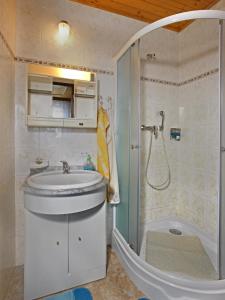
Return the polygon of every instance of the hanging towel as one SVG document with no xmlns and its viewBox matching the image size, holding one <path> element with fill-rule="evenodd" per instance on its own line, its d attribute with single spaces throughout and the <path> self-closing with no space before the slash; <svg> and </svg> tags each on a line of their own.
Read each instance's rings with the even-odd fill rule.
<svg viewBox="0 0 225 300">
<path fill-rule="evenodd" d="M 98 111 L 98 116 L 97 137 L 97 143 L 98 147 L 97 158 L 97 168 L 100 174 L 101 173 L 106 179 L 110 180 L 110 173 L 109 158 L 107 140 L 107 130 L 109 126 L 109 121 L 108 116 L 105 110 L 101 107 L 100 107 Z"/>
<path fill-rule="evenodd" d="M 114 132 L 113 133 L 112 121 L 113 119 L 111 114 L 110 117 L 110 121 L 106 111 L 101 107 L 100 107 L 98 111 L 98 116 L 97 139 L 98 148 L 97 159 L 97 169 L 103 176 L 109 180 L 108 191 L 108 196 L 107 198 L 110 203 L 115 204 L 119 203 L 119 193 L 118 182 L 117 169 L 115 153 Z"/>
</svg>

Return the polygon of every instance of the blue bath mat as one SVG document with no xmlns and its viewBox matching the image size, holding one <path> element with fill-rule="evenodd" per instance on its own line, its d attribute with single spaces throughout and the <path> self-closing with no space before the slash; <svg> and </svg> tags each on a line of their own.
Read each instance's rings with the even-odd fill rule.
<svg viewBox="0 0 225 300">
<path fill-rule="evenodd" d="M 48 297 L 44 300 L 93 300 L 93 298 L 90 291 L 86 288 L 75 288 L 75 289 L 68 291 L 64 292 L 60 294 Z"/>
</svg>

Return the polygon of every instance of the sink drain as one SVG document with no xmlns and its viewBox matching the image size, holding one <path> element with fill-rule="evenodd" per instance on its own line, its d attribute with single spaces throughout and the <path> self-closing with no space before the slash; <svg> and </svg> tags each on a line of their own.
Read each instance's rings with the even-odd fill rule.
<svg viewBox="0 0 225 300">
<path fill-rule="evenodd" d="M 179 230 L 174 228 L 170 228 L 172 229 L 169 229 L 169 231 L 171 234 L 178 235 L 182 235 L 182 231 Z"/>
</svg>

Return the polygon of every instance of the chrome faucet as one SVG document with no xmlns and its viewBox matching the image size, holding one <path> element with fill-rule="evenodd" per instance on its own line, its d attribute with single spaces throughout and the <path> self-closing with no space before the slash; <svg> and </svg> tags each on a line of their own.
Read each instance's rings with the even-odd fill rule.
<svg viewBox="0 0 225 300">
<path fill-rule="evenodd" d="M 153 133 L 156 138 L 158 137 L 158 133 L 159 131 L 163 132 L 164 130 L 165 113 L 164 111 L 160 111 L 159 113 L 162 119 L 161 124 L 160 126 L 151 126 L 141 125 L 141 130 L 144 131 L 149 131 Z"/>
<path fill-rule="evenodd" d="M 64 161 L 60 161 L 63 165 L 63 174 L 68 174 L 70 171 L 70 167 L 68 163 L 69 162 L 62 160 Z"/>
</svg>

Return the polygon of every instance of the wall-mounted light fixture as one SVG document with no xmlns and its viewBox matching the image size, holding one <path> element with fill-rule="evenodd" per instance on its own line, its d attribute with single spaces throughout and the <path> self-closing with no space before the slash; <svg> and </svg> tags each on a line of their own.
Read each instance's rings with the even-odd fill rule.
<svg viewBox="0 0 225 300">
<path fill-rule="evenodd" d="M 70 26 L 67 21 L 62 20 L 62 21 L 59 22 L 58 27 L 59 36 L 62 42 L 64 42 L 68 39 L 70 32 Z"/>
<path fill-rule="evenodd" d="M 59 67 L 44 66 L 36 64 L 30 64 L 28 68 L 29 75 L 30 74 L 36 74 L 48 76 L 51 76 L 55 78 L 60 78 L 76 80 L 89 81 L 93 80 L 92 79 L 92 73 L 87 71 L 83 71 L 72 69 L 59 68 Z"/>
</svg>

